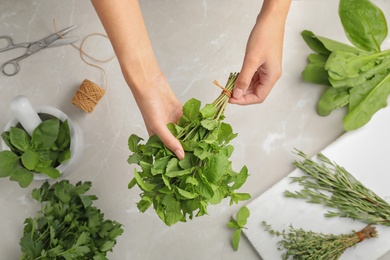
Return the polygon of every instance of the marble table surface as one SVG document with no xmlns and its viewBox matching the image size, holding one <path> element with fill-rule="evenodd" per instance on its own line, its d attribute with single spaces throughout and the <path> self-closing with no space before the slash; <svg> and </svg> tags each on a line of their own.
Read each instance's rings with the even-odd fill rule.
<svg viewBox="0 0 390 260">
<path fill-rule="evenodd" d="M 261 258 L 244 236 L 237 252 L 233 250 L 230 243 L 232 231 L 225 226 L 230 218 L 244 203 L 230 206 L 227 199 L 219 205 L 209 207 L 209 215 L 197 218 L 169 227 L 165 226 L 152 209 L 140 214 L 135 204 L 139 198 L 139 188 L 128 190 L 127 185 L 132 177 L 133 166 L 126 163 L 130 152 L 127 147 L 127 138 L 132 132 L 145 138 L 147 134 L 139 111 L 121 73 L 117 60 L 98 64 L 108 73 L 108 91 L 92 113 L 88 114 L 71 104 L 71 99 L 83 80 L 88 79 L 104 87 L 104 77 L 101 71 L 82 62 L 78 51 L 69 45 L 44 50 L 22 61 L 20 72 L 11 78 L 0 73 L 0 129 L 4 129 L 7 123 L 13 117 L 8 105 L 15 95 L 26 95 L 34 105 L 47 105 L 56 107 L 66 113 L 82 130 L 85 146 L 81 161 L 75 171 L 65 177 L 73 183 L 80 181 L 91 181 L 93 186 L 90 192 L 100 199 L 94 204 L 102 210 L 107 218 L 114 219 L 123 224 L 125 230 L 108 259 L 257 259 Z M 283 75 L 266 101 L 262 105 L 245 106 L 229 105 L 226 112 L 226 120 L 239 136 L 232 141 L 235 148 L 232 158 L 235 170 L 246 164 L 251 175 L 240 191 L 250 193 L 254 199 L 292 171 L 293 149 L 298 148 L 311 156 L 323 149 L 343 133 L 342 122 L 345 110 L 336 111 L 327 117 L 317 116 L 315 109 L 317 100 L 323 91 L 322 87 L 302 82 L 301 75 L 310 51 L 299 35 L 302 30 L 308 29 L 323 36 L 347 42 L 337 14 L 337 0 L 294 0 L 287 20 L 284 49 Z M 212 84 L 213 80 L 225 83 L 229 72 L 240 71 L 247 39 L 262 2 L 257 0 L 238 1 L 144 0 L 141 5 L 146 23 L 159 64 L 179 99 L 183 103 L 194 96 L 205 104 L 212 101 L 221 91 Z M 105 33 L 103 28 L 89 1 L 1 0 L 0 5 L 0 35 L 9 35 L 17 42 L 38 40 L 52 33 L 54 18 L 58 30 L 73 25 L 79 26 L 68 35 L 82 38 L 92 33 Z M 7 179 L 0 179 L 0 260 L 18 259 L 21 255 L 19 245 L 24 219 L 33 215 L 39 208 L 30 195 L 32 189 L 40 186 L 43 182 L 35 181 L 27 188 L 23 189 Z M 104 37 L 90 37 L 84 46 L 85 50 L 94 57 L 101 59 L 110 58 L 113 54 L 110 43 Z M 386 13 L 386 17 L 390 21 L 390 2 L 383 0 L 375 1 Z M 6 53 L 0 53 L 0 63 L 20 54 L 21 49 Z M 382 47 L 390 48 L 389 36 Z"/>
</svg>

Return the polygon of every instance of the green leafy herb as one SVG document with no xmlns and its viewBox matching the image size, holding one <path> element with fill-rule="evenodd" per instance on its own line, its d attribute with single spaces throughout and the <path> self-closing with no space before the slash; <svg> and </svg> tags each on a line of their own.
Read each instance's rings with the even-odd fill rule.
<svg viewBox="0 0 390 260">
<path fill-rule="evenodd" d="M 295 229 L 291 224 L 288 232 L 284 230 L 282 232 L 273 230 L 270 225 L 265 222 L 263 222 L 266 231 L 273 235 L 284 238 L 278 242 L 279 250 L 284 251 L 282 258 L 283 260 L 292 259 L 323 259 L 336 260 L 342 255 L 347 248 L 354 246 L 360 242 L 370 238 L 374 238 L 378 236 L 376 228 L 369 225 L 360 231 L 347 234 L 338 235 L 318 233 L 311 231 L 306 231 L 302 229 Z"/>
<path fill-rule="evenodd" d="M 329 212 L 324 215 L 327 217 L 346 217 L 358 220 L 370 224 L 378 224 L 390 226 L 390 205 L 384 200 L 362 184 L 357 180 L 346 170 L 342 167 L 330 161 L 327 157 L 320 153 L 316 157 L 321 161 L 318 163 L 307 157 L 303 152 L 298 151 L 298 155 L 302 157 L 304 161 L 295 161 L 294 165 L 303 171 L 306 175 L 299 177 L 292 177 L 292 182 L 297 182 L 303 187 L 301 191 L 291 192 L 286 190 L 284 195 L 291 198 L 304 199 L 311 203 L 321 204 L 339 210 L 336 212 Z"/>
<path fill-rule="evenodd" d="M 390 94 L 390 50 L 381 51 L 380 46 L 387 36 L 388 31 L 386 20 L 381 10 L 369 0 L 340 0 L 339 15 L 346 34 L 350 40 L 357 48 L 324 37 L 318 36 L 309 31 L 303 31 L 301 35 L 309 47 L 316 53 L 309 54 L 309 62 L 302 73 L 303 80 L 309 82 L 328 86 L 319 101 L 317 107 L 318 115 L 326 116 L 336 109 L 347 106 L 349 110 L 343 120 L 344 127 L 346 131 L 354 130 L 366 124 L 378 110 L 387 106 L 387 99 Z"/>
<path fill-rule="evenodd" d="M 237 251 L 239 246 L 239 243 L 241 238 L 242 230 L 245 226 L 250 215 L 250 213 L 249 209 L 245 206 L 244 206 L 240 208 L 240 209 L 237 213 L 236 220 L 232 218 L 227 224 L 227 227 L 231 228 L 235 230 L 234 232 L 231 240 L 233 248 Z"/>
<path fill-rule="evenodd" d="M 346 34 L 348 38 L 354 45 L 363 50 L 369 51 L 373 50 L 380 51 L 381 43 L 386 39 L 388 31 L 386 20 L 382 11 L 369 0 L 340 0 L 339 7 L 339 15 Z"/>
<path fill-rule="evenodd" d="M 160 219 L 169 226 L 180 221 L 185 222 L 187 214 L 191 220 L 194 215 L 201 216 L 207 213 L 207 205 L 212 204 L 219 204 L 225 197 L 230 197 L 230 204 L 249 199 L 250 195 L 246 193 L 240 193 L 234 192 L 244 184 L 248 176 L 248 172 L 245 166 L 239 172 L 235 172 L 229 159 L 233 151 L 233 146 L 228 143 L 236 136 L 229 124 L 222 122 L 224 111 L 229 98 L 226 94 L 222 93 L 212 104 L 208 104 L 202 108 L 200 100 L 192 99 L 186 102 L 183 107 L 183 114 L 176 124 L 169 124 L 168 128 L 181 143 L 185 151 L 185 158 L 180 161 L 163 143 L 157 135 L 152 135 L 144 145 L 140 143 L 143 139 L 135 135 L 131 135 L 128 140 L 129 149 L 134 153 L 128 157 L 128 164 L 136 164 L 140 166 L 140 170 L 134 169 L 134 177 L 129 184 L 130 189 L 136 185 L 142 190 L 141 199 L 137 205 L 140 211 L 144 212 L 152 205 Z M 224 93 L 232 91 L 238 73 L 230 75 Z"/>
<path fill-rule="evenodd" d="M 21 259 L 78 259 L 82 260 L 99 259 L 107 259 L 107 252 L 112 251 L 116 243 L 117 237 L 123 233 L 123 230 L 118 222 L 110 220 L 104 219 L 104 214 L 97 208 L 91 205 L 93 201 L 98 198 L 93 195 L 88 195 L 84 194 L 91 188 L 91 182 L 78 182 L 75 186 L 66 180 L 54 184 L 51 186 L 46 182 L 38 189 L 32 190 L 32 197 L 41 204 L 41 209 L 34 218 L 29 218 L 25 219 L 23 236 L 20 241 L 22 254 Z"/>
<path fill-rule="evenodd" d="M 34 172 L 43 173 L 54 179 L 58 178 L 60 174 L 56 167 L 69 159 L 71 155 L 70 148 L 70 129 L 67 120 L 62 122 L 58 119 L 51 119 L 42 122 L 33 132 L 31 138 L 24 129 L 16 127 L 11 127 L 9 131 L 3 132 L 1 136 L 11 151 L 4 151 L 0 152 L 0 177 L 10 177 L 10 180 L 17 181 L 21 187 L 25 187 L 29 186 L 34 177 Z"/>
</svg>

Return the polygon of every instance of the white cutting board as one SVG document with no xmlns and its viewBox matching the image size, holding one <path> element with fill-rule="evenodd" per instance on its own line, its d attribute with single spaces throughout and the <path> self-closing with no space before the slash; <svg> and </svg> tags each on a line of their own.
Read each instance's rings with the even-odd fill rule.
<svg viewBox="0 0 390 260">
<path fill-rule="evenodd" d="M 302 176 L 302 171 L 297 169 L 247 205 L 250 211 L 251 215 L 243 232 L 264 260 L 272 260 L 281 259 L 282 251 L 279 252 L 277 243 L 281 238 L 272 236 L 264 230 L 262 223 L 264 221 L 271 225 L 274 230 L 288 230 L 290 223 L 295 228 L 302 228 L 308 231 L 337 234 L 349 233 L 353 230 L 357 231 L 365 227 L 364 223 L 344 218 L 325 218 L 323 214 L 332 209 L 318 204 L 310 204 L 303 200 L 287 198 L 282 195 L 285 190 L 293 191 L 302 187 L 297 184 L 291 184 L 290 176 Z M 390 106 L 377 112 L 367 125 L 355 131 L 347 132 L 321 152 L 331 160 L 342 166 L 364 185 L 390 203 Z M 351 260 L 357 259 L 368 260 L 377 259 L 390 250 L 390 227 L 382 226 L 376 226 L 380 237 L 364 241 L 353 248 L 347 249 L 340 259 Z M 297 155 L 294 159 L 301 160 Z"/>
</svg>

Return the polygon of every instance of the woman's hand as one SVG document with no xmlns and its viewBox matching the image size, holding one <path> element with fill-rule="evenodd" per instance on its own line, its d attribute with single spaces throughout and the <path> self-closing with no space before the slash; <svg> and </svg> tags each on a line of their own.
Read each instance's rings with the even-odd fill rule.
<svg viewBox="0 0 390 260">
<path fill-rule="evenodd" d="M 158 77 L 152 80 L 145 86 L 144 91 L 133 91 L 134 96 L 141 112 L 149 135 L 157 134 L 163 142 L 180 160 L 184 158 L 184 151 L 180 143 L 170 132 L 167 127 L 167 123 L 176 123 L 182 114 L 182 105 L 176 97 L 163 74 L 160 74 Z"/>
<path fill-rule="evenodd" d="M 285 22 L 291 0 L 265 0 L 260 13 L 253 28 L 248 40 L 246 51 L 241 71 L 236 81 L 233 96 L 229 101 L 230 103 L 244 105 L 262 103 L 268 95 L 277 81 L 281 77 L 282 69 L 282 59 L 284 30 Z"/>
<path fill-rule="evenodd" d="M 138 0 L 92 0 L 92 3 L 109 37 L 121 67 L 123 75 L 134 96 L 142 115 L 149 134 L 157 134 L 168 148 L 180 159 L 184 159 L 184 151 L 180 143 L 170 132 L 167 127 L 168 123 L 172 122 L 176 123 L 181 114 L 182 106 L 177 99 L 167 81 L 161 71 L 157 63 L 144 22 Z"/>
</svg>

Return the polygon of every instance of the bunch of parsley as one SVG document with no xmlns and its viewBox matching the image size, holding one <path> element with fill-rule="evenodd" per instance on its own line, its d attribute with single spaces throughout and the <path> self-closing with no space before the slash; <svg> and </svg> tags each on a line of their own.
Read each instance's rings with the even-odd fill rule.
<svg viewBox="0 0 390 260">
<path fill-rule="evenodd" d="M 38 189 L 32 190 L 32 197 L 40 203 L 42 207 L 40 211 L 36 214 L 35 218 L 26 218 L 24 224 L 24 234 L 20 241 L 22 253 L 21 259 L 61 259 L 100 260 L 107 259 L 106 254 L 111 251 L 116 243 L 116 238 L 123 233 L 122 225 L 114 221 L 104 219 L 103 213 L 98 209 L 92 205 L 92 201 L 98 198 L 93 195 L 84 195 L 91 187 L 91 182 L 79 182 L 74 186 L 65 179 L 50 186 L 47 181 Z"/>
<path fill-rule="evenodd" d="M 133 134 L 128 139 L 129 149 L 134 153 L 129 156 L 128 163 L 140 165 L 140 170 L 134 169 L 134 177 L 129 184 L 129 190 L 137 184 L 142 191 L 140 200 L 137 204 L 138 209 L 144 213 L 152 204 L 157 214 L 164 223 L 169 226 L 180 221 L 185 222 L 188 215 L 191 220 L 194 215 L 201 216 L 207 213 L 207 205 L 212 204 L 218 204 L 225 198 L 230 197 L 230 205 L 250 198 L 250 194 L 234 192 L 245 183 L 248 176 L 248 171 L 245 165 L 238 173 L 232 169 L 232 164 L 229 158 L 235 148 L 229 143 L 236 135 L 229 124 L 222 122 L 224 110 L 238 74 L 231 73 L 223 92 L 213 103 L 201 108 L 201 101 L 192 98 L 183 105 L 183 114 L 176 124 L 169 123 L 168 127 L 173 134 L 181 143 L 185 152 L 184 160 L 179 160 L 163 143 L 157 135 L 152 135 L 144 145 L 139 142 L 143 139 Z"/>
</svg>

